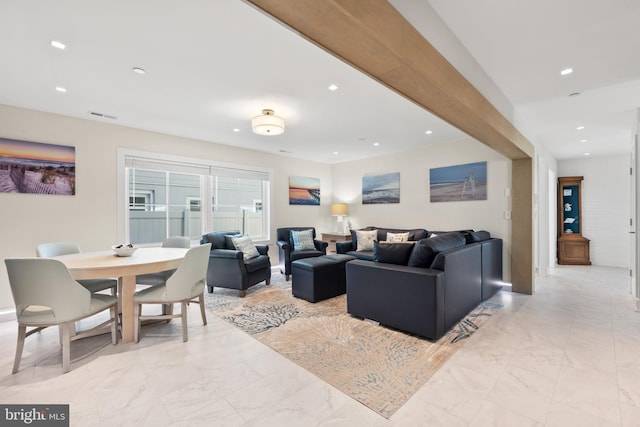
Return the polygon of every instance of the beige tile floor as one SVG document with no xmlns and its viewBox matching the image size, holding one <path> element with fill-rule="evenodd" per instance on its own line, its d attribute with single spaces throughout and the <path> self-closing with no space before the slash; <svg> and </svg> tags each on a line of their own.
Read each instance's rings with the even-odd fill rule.
<svg viewBox="0 0 640 427">
<path fill-rule="evenodd" d="M 71 426 L 319 426 L 640 426 L 640 313 L 633 311 L 626 269 L 594 267 L 557 267 L 551 276 L 537 280 L 537 291 L 532 297 L 503 291 L 494 298 L 505 305 L 399 410 L 388 421 L 212 314 L 208 326 L 202 327 L 196 307 L 192 307 L 188 344 L 181 341 L 179 324 L 146 327 L 140 344 L 109 344 L 107 335 L 79 341 L 72 345 L 72 372 L 62 375 L 57 330 L 47 330 L 28 339 L 19 374 L 10 375 L 17 327 L 14 322 L 0 323 L 0 403 L 70 403 Z"/>
</svg>

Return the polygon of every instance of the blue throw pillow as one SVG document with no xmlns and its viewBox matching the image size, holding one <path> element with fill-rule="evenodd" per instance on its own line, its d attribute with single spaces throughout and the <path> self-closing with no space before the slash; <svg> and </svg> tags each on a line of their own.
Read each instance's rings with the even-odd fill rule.
<svg viewBox="0 0 640 427">
<path fill-rule="evenodd" d="M 305 230 L 291 230 L 291 236 L 293 241 L 294 251 L 307 250 L 315 250 L 315 246 L 313 236 L 313 229 L 307 229 Z"/>
</svg>

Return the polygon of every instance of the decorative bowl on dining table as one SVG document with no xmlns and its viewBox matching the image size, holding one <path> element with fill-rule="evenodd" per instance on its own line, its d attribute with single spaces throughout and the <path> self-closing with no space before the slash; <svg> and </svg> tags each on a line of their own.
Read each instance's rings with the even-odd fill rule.
<svg viewBox="0 0 640 427">
<path fill-rule="evenodd" d="M 131 244 L 119 244 L 121 245 L 116 245 L 112 246 L 112 250 L 114 251 L 116 256 L 124 257 L 128 257 L 132 255 L 138 249 Z"/>
</svg>

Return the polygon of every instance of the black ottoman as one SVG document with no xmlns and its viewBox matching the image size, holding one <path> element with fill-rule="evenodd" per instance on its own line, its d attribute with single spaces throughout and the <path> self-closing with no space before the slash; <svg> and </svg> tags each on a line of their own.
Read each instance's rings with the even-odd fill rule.
<svg viewBox="0 0 640 427">
<path fill-rule="evenodd" d="M 297 260 L 292 262 L 292 294 L 296 297 L 312 302 L 316 302 L 337 296 L 346 293 L 345 263 L 349 261 L 355 259 L 355 257 L 341 254 L 335 254 Z"/>
</svg>

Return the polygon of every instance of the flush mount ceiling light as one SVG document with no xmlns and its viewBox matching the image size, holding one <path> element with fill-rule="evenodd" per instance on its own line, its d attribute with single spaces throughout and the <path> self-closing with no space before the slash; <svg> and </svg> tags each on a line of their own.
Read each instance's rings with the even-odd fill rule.
<svg viewBox="0 0 640 427">
<path fill-rule="evenodd" d="M 574 72 L 572 68 L 567 68 L 562 70 L 561 70 L 560 74 L 564 76 L 564 75 L 568 75 Z"/>
<path fill-rule="evenodd" d="M 262 109 L 262 115 L 252 118 L 252 129 L 254 133 L 261 135 L 272 136 L 281 134 L 284 132 L 285 124 L 284 119 L 275 115 L 273 110 L 269 109 Z"/>
<path fill-rule="evenodd" d="M 133 67 L 132 70 L 137 74 L 146 74 L 146 72 L 143 68 L 137 67 Z"/>
<path fill-rule="evenodd" d="M 56 40 L 52 40 L 51 42 L 51 46 L 57 48 L 61 50 L 63 50 L 67 47 L 66 46 L 65 44 L 61 42 Z"/>
</svg>

